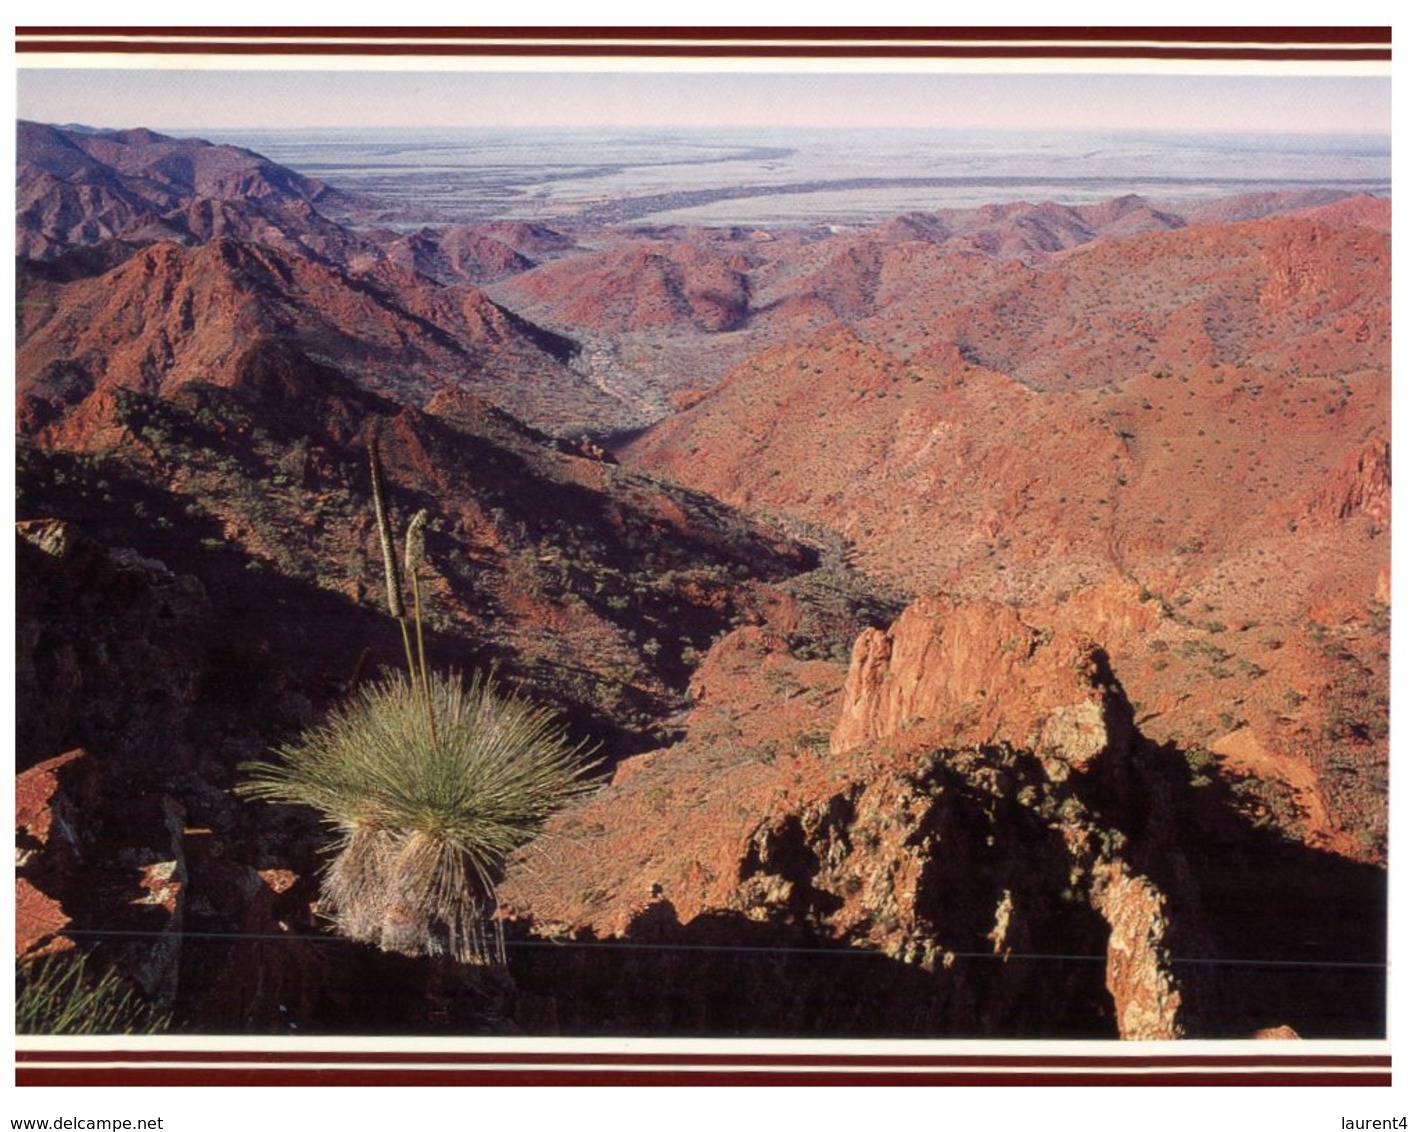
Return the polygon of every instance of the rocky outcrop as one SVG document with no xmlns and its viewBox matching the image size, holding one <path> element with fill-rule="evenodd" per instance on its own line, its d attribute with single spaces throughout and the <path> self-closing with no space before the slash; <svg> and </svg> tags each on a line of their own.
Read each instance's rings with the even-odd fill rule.
<svg viewBox="0 0 1418 1132">
<path fill-rule="evenodd" d="M 1118 1036 L 1127 1039 L 1169 1039 L 1206 1033 L 1216 1008 L 1203 963 L 1212 949 L 1187 900 L 1185 877 L 1169 876 L 1181 893 L 1168 892 L 1149 871 L 1146 835 L 1132 839 L 1068 785 L 1055 782 L 1034 755 L 1002 748 L 924 754 L 913 769 L 860 784 L 798 813 L 766 822 L 753 835 L 743 861 L 736 908 L 753 921 L 797 920 L 936 974 L 944 994 L 941 1023 L 946 1032 L 1003 1035 L 1045 1031 L 1077 1034 L 1083 1016 L 1108 1012 Z"/>
<path fill-rule="evenodd" d="M 75 749 L 48 760 L 20 774 L 16 781 L 16 867 L 39 874 L 63 874 L 81 859 L 82 813 L 96 806 L 98 794 L 98 772 L 94 760 L 83 749 Z"/>
<path fill-rule="evenodd" d="M 85 815 L 96 806 L 98 795 L 98 769 L 93 759 L 84 751 L 77 748 L 35 766 L 16 777 L 16 959 L 29 959 L 74 946 L 63 933 L 71 921 L 55 894 L 68 888 L 84 860 Z"/>
<path fill-rule="evenodd" d="M 101 765 L 89 752 L 76 748 L 19 774 L 16 785 L 16 958 L 27 962 L 58 951 L 98 949 L 140 991 L 144 1001 L 164 1012 L 176 999 L 188 876 L 182 844 L 184 813 L 180 804 L 167 795 L 124 796 L 120 787 L 106 796 Z"/>
<path fill-rule="evenodd" d="M 172 769 L 190 750 L 186 740 L 189 718 L 206 667 L 201 635 L 212 611 L 205 590 L 195 578 L 173 574 L 164 564 L 125 548 L 108 548 L 85 538 L 72 526 L 54 519 L 18 522 L 17 652 L 16 656 L 17 762 L 23 767 L 75 746 L 87 746 L 97 759 Z"/>
<path fill-rule="evenodd" d="M 1376 524 L 1387 525 L 1391 516 L 1392 460 L 1390 443 L 1386 436 L 1374 435 L 1334 471 L 1309 505 L 1310 514 L 1329 519 L 1346 519 L 1352 516 L 1361 516 Z"/>
<path fill-rule="evenodd" d="M 867 629 L 856 642 L 846 684 L 842 717 L 833 733 L 832 750 L 839 753 L 862 743 L 910 731 L 963 744 L 1002 744 L 1037 751 L 1063 775 L 1068 769 L 1085 770 L 1129 740 L 1130 726 L 1101 648 L 1073 629 L 1058 629 L 1039 616 L 1031 623 L 1018 608 L 940 596 L 914 602 L 888 631 Z"/>
<path fill-rule="evenodd" d="M 1183 994 L 1184 981 L 1171 962 L 1173 937 L 1180 934 L 1165 894 L 1147 877 L 1130 872 L 1122 861 L 1114 859 L 1095 864 L 1090 901 L 1109 926 L 1106 959 L 1106 985 L 1114 1004 L 1120 1038 L 1142 1040 L 1172 1039 L 1187 1036 L 1183 1010 L 1195 1006 Z"/>
<path fill-rule="evenodd" d="M 78 897 L 80 925 L 98 928 L 118 968 L 138 986 L 147 1002 L 164 1012 L 171 1009 L 178 995 L 189 881 L 183 843 L 185 810 L 176 799 L 159 793 L 120 801 L 104 810 L 97 833 L 95 855 Z"/>
<path fill-rule="evenodd" d="M 756 985 L 763 973 L 731 952 L 739 944 L 856 958 L 862 981 L 853 999 L 871 999 L 883 1016 L 852 1014 L 850 1025 L 896 1027 L 861 1031 L 980 1037 L 1037 1036 L 1168 1038 L 1216 1034 L 1224 1016 L 1211 977 L 1213 952 L 1179 827 L 1175 775 L 1182 758 L 1152 748 L 1133 727 L 1132 709 L 1103 652 L 1081 634 L 1037 612 L 938 597 L 912 604 L 888 630 L 866 630 L 857 641 L 831 743 L 726 767 L 685 745 L 628 764 L 605 795 L 553 827 L 510 881 L 516 913 L 557 938 L 634 942 L 640 947 L 725 946 L 724 965 Z M 709 726 L 710 714 L 752 702 L 759 678 L 785 709 L 801 699 L 781 692 L 803 678 L 774 647 L 769 633 L 717 643 L 701 667 L 694 729 Z M 818 1002 L 843 968 L 822 960 L 803 964 L 803 983 L 781 992 L 778 1009 L 807 1033 L 832 1033 L 829 1008 Z M 576 958 L 575 984 L 668 975 L 669 956 L 640 959 Z M 649 842 L 635 822 L 682 802 L 673 839 Z M 612 878 L 631 868 L 651 886 L 616 887 Z M 566 984 L 538 963 L 533 977 L 544 990 Z M 762 1025 L 755 1005 L 744 1005 L 744 1025 Z M 691 1000 L 710 991 L 695 984 L 677 992 Z M 754 750 L 750 735 L 738 731 L 737 751 Z"/>
<path fill-rule="evenodd" d="M 814 920 L 824 933 L 879 952 L 932 976 L 941 1033 L 1005 1036 L 1035 1033 L 1103 1034 L 1108 1004 L 1099 963 L 1105 931 L 1087 905 L 1087 873 L 1071 867 L 1062 827 L 1052 825 L 1033 807 L 1057 794 L 1038 762 L 999 750 L 924 753 L 912 766 L 859 783 L 794 815 L 765 822 L 752 839 L 743 863 L 737 904 L 750 920 Z"/>
<path fill-rule="evenodd" d="M 17 780 L 17 948 L 27 957 L 73 947 L 103 951 L 103 960 L 134 984 L 146 1003 L 167 1011 L 177 996 L 187 878 L 182 843 L 186 812 L 174 794 L 195 763 L 191 718 L 205 672 L 204 634 L 212 611 L 202 584 L 128 548 L 103 547 L 62 521 L 38 520 L 17 523 L 20 568 L 17 598 L 17 762 L 24 769 Z"/>
<path fill-rule="evenodd" d="M 833 747 L 837 753 L 874 740 L 914 750 L 952 744 L 948 763 L 972 785 L 965 797 L 985 792 L 991 826 L 1000 820 L 1000 801 L 1012 802 L 1017 820 L 1046 830 L 1054 867 L 1067 873 L 1063 898 L 1084 903 L 1101 919 L 1106 935 L 1106 981 L 1120 1037 L 1142 1039 L 1182 1037 L 1212 1009 L 1207 981 L 1174 967 L 1173 955 L 1196 963 L 1211 947 L 1189 901 L 1191 882 L 1185 866 L 1165 851 L 1176 839 L 1148 768 L 1127 700 L 1102 649 L 1040 613 L 938 596 L 917 601 L 888 631 L 864 631 L 855 648 Z M 996 923 L 987 935 L 999 952 L 1041 932 L 1030 924 L 1027 909 L 1038 911 L 1058 902 L 1057 885 L 1036 891 L 1042 867 L 1036 863 L 996 891 Z M 902 845 L 930 844 L 934 839 L 917 826 Z M 1180 890 L 1169 896 L 1153 869 L 1173 879 Z M 1140 824 L 1130 819 L 1140 800 L 1151 817 Z M 1003 849 L 1006 861 L 1028 861 L 1029 853 Z M 988 835 L 992 850 L 1007 835 L 998 829 Z M 973 871 L 951 881 L 974 883 L 979 873 Z"/>
</svg>

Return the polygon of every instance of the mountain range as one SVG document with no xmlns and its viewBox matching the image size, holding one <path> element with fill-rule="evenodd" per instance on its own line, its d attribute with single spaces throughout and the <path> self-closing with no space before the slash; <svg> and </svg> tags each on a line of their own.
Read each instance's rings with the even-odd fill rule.
<svg viewBox="0 0 1418 1132">
<path fill-rule="evenodd" d="M 1021 203 L 907 214 L 871 227 L 772 229 L 486 223 L 433 228 L 235 148 L 141 131 L 86 131 L 20 122 L 17 180 L 20 789 L 36 815 L 64 812 L 71 844 L 37 816 L 26 834 L 24 947 L 61 947 L 65 931 L 110 930 L 126 889 L 107 861 L 174 862 L 161 948 L 117 943 L 110 951 L 147 997 L 199 1027 L 268 1030 L 297 1002 L 306 1029 L 426 1029 L 440 1008 L 422 969 L 349 949 L 325 964 L 302 945 L 198 944 L 201 932 L 317 931 L 318 827 L 235 799 L 237 766 L 316 720 L 370 668 L 399 662 L 398 632 L 382 613 L 364 450 L 378 436 L 398 517 L 428 509 L 431 646 L 437 665 L 496 670 L 599 743 L 609 786 L 560 817 L 511 864 L 502 893 L 518 995 L 495 1023 L 525 1032 L 1234 1036 L 1285 1026 L 1308 1037 L 1381 1033 L 1387 770 L 1391 418 L 1390 202 L 1321 190 L 1193 202 Z M 370 970 L 420 991 L 377 1008 L 353 1007 L 347 988 Z M 1207 961 L 1258 948 L 1284 971 L 1263 979 Z M 780 948 L 822 951 L 784 983 L 759 956 Z M 1021 955 L 1128 956 L 1066 974 Z M 840 998 L 840 964 L 866 954 L 860 992 Z M 168 814 L 149 835 L 123 823 L 139 804 Z M 582 947 L 558 966 L 537 949 L 551 939 Z M 645 982 L 678 988 L 656 1006 L 632 993 Z M 759 991 L 715 1006 L 725 977 Z"/>
</svg>

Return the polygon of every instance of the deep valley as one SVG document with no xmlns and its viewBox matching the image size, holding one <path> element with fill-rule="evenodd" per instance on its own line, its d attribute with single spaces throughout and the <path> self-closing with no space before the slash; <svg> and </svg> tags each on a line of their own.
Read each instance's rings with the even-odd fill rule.
<svg viewBox="0 0 1418 1132">
<path fill-rule="evenodd" d="M 1392 390 L 1390 200 L 1340 184 L 1175 197 L 1132 193 L 935 208 L 840 224 L 704 225 L 655 215 L 720 190 L 630 194 L 535 217 L 417 221 L 369 183 L 336 187 L 229 144 L 20 122 L 17 179 L 17 903 L 21 972 L 75 953 L 115 975 L 149 1018 L 186 1033 L 1083 1038 L 1383 1037 L 1386 1025 Z M 331 836 L 314 811 L 239 796 L 243 771 L 406 656 L 387 599 L 367 454 L 376 440 L 397 525 L 428 512 L 421 584 L 429 660 L 550 705 L 573 739 L 593 747 L 598 790 L 546 819 L 497 872 L 495 912 L 508 960 L 492 969 L 357 944 L 332 932 L 320 888 Z"/>
</svg>

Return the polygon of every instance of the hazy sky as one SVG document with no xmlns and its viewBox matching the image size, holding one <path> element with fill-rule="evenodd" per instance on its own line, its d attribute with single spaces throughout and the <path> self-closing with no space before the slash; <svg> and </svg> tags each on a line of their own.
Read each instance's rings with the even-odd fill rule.
<svg viewBox="0 0 1418 1132">
<path fill-rule="evenodd" d="M 18 116 L 44 122 L 165 129 L 331 126 L 901 126 L 942 128 L 1147 129 L 1389 133 L 1391 85 L 1386 77 L 1069 74 L 767 73 L 541 72 L 410 72 L 64 68 L 18 71 Z"/>
</svg>

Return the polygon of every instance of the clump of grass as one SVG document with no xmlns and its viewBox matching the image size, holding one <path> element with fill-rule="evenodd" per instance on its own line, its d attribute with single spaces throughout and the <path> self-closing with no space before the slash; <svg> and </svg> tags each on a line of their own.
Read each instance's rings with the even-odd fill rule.
<svg viewBox="0 0 1418 1132">
<path fill-rule="evenodd" d="M 17 968 L 15 1021 L 16 1033 L 66 1035 L 151 1033 L 163 1028 L 163 1020 L 138 998 L 122 978 L 110 969 L 97 977 L 91 972 L 85 955 L 72 950 L 20 963 Z"/>
<path fill-rule="evenodd" d="M 336 854 L 323 878 L 322 894 L 342 935 L 406 954 L 448 954 L 464 962 L 499 963 L 504 959 L 492 920 L 496 883 L 507 854 L 531 837 L 555 811 L 591 790 L 585 747 L 572 745 L 550 709 L 496 691 L 488 678 L 475 678 L 467 688 L 457 675 L 432 676 L 425 686 L 396 674 L 370 685 L 292 744 L 277 749 L 271 762 L 248 764 L 249 780 L 238 789 L 249 797 L 314 806 L 337 833 Z"/>
<path fill-rule="evenodd" d="M 413 631 L 411 635 L 376 441 L 369 450 L 376 522 L 382 548 L 390 613 L 400 624 L 408 673 L 393 673 L 362 689 L 294 743 L 275 749 L 272 760 L 244 765 L 249 777 L 237 790 L 247 797 L 313 806 L 336 832 L 335 854 L 322 879 L 322 895 L 341 934 L 406 954 L 449 955 L 461 962 L 502 965 L 506 961 L 495 911 L 495 887 L 507 854 L 532 837 L 551 814 L 592 789 L 586 746 L 572 744 L 552 710 L 494 689 L 491 679 L 430 672 L 422 629 L 423 603 L 419 574 L 425 551 L 426 511 L 416 513 L 406 533 L 403 572 L 412 589 Z"/>
</svg>

